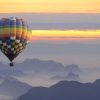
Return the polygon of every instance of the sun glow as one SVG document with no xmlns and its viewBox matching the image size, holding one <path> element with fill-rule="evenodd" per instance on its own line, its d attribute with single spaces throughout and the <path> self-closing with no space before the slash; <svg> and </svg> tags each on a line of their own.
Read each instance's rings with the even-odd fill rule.
<svg viewBox="0 0 100 100">
<path fill-rule="evenodd" d="M 100 39 L 100 30 L 32 30 L 33 41 L 34 40 L 83 40 L 96 39 Z"/>
</svg>

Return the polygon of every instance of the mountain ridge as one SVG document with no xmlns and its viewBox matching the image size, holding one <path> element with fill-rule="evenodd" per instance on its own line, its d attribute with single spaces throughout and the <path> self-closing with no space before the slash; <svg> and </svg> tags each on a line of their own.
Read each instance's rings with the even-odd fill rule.
<svg viewBox="0 0 100 100">
<path fill-rule="evenodd" d="M 96 80 L 95 82 L 91 83 L 82 83 L 75 81 L 62 81 L 48 88 L 43 87 L 39 87 L 31 88 L 28 92 L 17 99 L 18 100 L 67 100 L 65 99 L 72 100 L 100 100 L 100 86 L 99 82 L 100 84 L 100 79 Z"/>
</svg>

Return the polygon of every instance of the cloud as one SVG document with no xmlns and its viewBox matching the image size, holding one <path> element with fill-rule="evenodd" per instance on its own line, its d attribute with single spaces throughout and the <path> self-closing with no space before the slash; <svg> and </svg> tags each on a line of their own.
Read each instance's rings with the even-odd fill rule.
<svg viewBox="0 0 100 100">
<path fill-rule="evenodd" d="M 40 29 L 45 30 L 45 29 L 48 30 L 67 30 L 65 29 L 74 30 L 89 30 L 89 29 L 91 30 L 100 29 L 100 14 L 87 14 L 89 13 L 85 14 L 51 14 L 35 13 L 12 13 L 10 14 L 0 14 L 0 18 L 5 17 L 10 17 L 15 16 L 20 17 L 24 19 L 28 22 L 30 28 L 36 30 L 42 30 Z"/>
<path fill-rule="evenodd" d="M 100 39 L 100 30 L 32 30 L 32 33 L 33 39 L 31 40 L 36 41 L 41 41 L 39 40 L 44 41 L 87 41 L 96 40 Z"/>
</svg>

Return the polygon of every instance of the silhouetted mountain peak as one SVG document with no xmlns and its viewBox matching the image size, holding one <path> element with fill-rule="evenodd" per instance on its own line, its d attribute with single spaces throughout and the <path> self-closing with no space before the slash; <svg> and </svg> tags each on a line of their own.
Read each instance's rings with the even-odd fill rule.
<svg viewBox="0 0 100 100">
<path fill-rule="evenodd" d="M 55 87 L 53 88 L 58 87 L 58 88 L 61 87 L 65 87 L 63 88 L 67 87 L 78 86 L 82 85 L 83 84 L 77 81 L 60 81 L 60 82 L 50 87 L 52 88 Z"/>
<path fill-rule="evenodd" d="M 94 85 L 96 85 L 100 86 L 100 79 L 97 79 L 94 83 Z"/>
<path fill-rule="evenodd" d="M 27 92 L 25 95 L 21 96 L 18 100 L 100 100 L 100 88 L 99 86 L 98 88 L 98 82 L 99 84 L 100 80 L 97 80 L 97 81 L 91 84 L 92 83 L 82 83 L 74 81 L 62 81 L 48 88 L 43 88 L 45 87 L 39 88 L 32 88 L 31 91 Z M 99 85 L 100 87 L 100 83 Z"/>
</svg>

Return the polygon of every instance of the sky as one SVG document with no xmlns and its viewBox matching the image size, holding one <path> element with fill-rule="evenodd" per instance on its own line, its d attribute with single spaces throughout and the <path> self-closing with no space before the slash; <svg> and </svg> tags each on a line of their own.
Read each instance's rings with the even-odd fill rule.
<svg viewBox="0 0 100 100">
<path fill-rule="evenodd" d="M 84 41 L 88 40 L 87 41 L 93 40 L 100 39 L 100 30 L 50 30 L 52 31 L 48 30 L 32 30 L 33 40 L 34 41 L 35 40 L 39 41 L 37 40 L 49 40 L 53 41 L 51 40 L 56 41 L 78 41 L 79 40 Z"/>
<path fill-rule="evenodd" d="M 4 0 L 6 1 L 0 0 L 0 18 L 5 17 L 13 17 L 11 16 L 17 17 L 15 16 L 20 17 L 24 19 L 28 22 L 28 24 L 32 31 L 32 40 L 29 46 L 17 57 L 15 61 L 19 61 L 32 58 L 38 58 L 46 60 L 53 60 L 61 62 L 65 64 L 78 64 L 83 67 L 96 67 L 100 66 L 100 45 L 99 47 L 100 41 L 100 0 Z M 7 61 L 6 57 L 4 57 L 1 52 L 0 60 L 4 60 L 5 59 Z"/>
<path fill-rule="evenodd" d="M 5 1 L 1 0 L 0 1 L 0 9 L 1 7 L 0 12 L 3 13 L 10 13 L 15 12 L 13 13 L 20 12 L 26 12 L 41 13 L 100 13 L 100 0 L 3 0 Z"/>
</svg>

